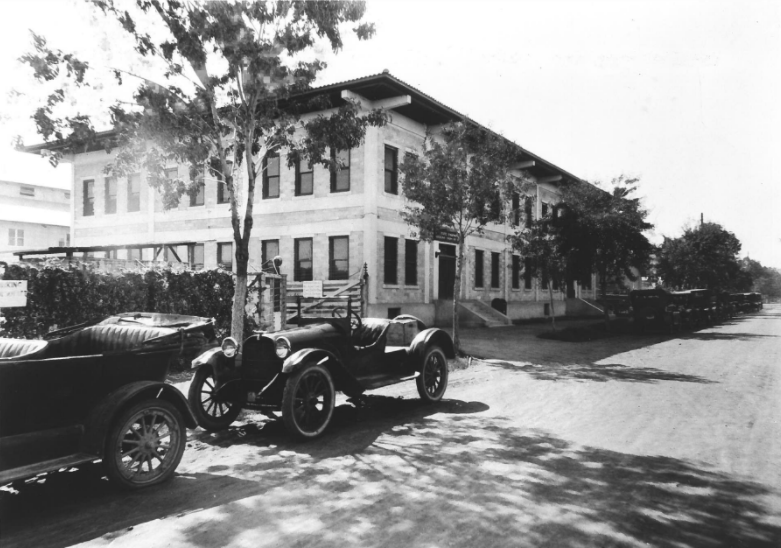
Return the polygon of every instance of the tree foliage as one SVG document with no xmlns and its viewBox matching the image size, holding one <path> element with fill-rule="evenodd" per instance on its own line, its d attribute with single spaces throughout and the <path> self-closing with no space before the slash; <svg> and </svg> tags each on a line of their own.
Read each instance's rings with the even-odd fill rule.
<svg viewBox="0 0 781 548">
<path fill-rule="evenodd" d="M 682 236 L 675 238 L 665 237 L 660 249 L 657 270 L 665 285 L 681 289 L 704 288 L 715 290 L 746 290 L 751 284 L 750 275 L 743 271 L 738 256 L 741 249 L 741 243 L 735 235 L 716 223 L 703 223 L 692 228 L 685 229 Z"/>
<path fill-rule="evenodd" d="M 465 240 L 470 235 L 482 232 L 487 223 L 503 223 L 506 216 L 506 208 L 502 207 L 525 179 L 513 174 L 511 170 L 517 154 L 512 143 L 465 120 L 448 124 L 435 134 L 427 133 L 421 156 L 408 154 L 400 166 L 403 194 L 409 202 L 402 215 L 405 221 L 416 228 L 422 240 L 431 240 L 444 232 L 455 235 L 457 242 L 456 273 L 454 287 L 453 330 L 455 345 L 459 346 L 458 327 L 458 304 L 461 297 L 461 282 Z"/>
<path fill-rule="evenodd" d="M 58 147 L 47 152 L 53 164 L 65 154 L 79 152 L 98 143 L 108 151 L 116 149 L 116 158 L 107 171 L 120 177 L 144 168 L 148 183 L 162 194 L 165 207 L 175 207 L 184 194 L 195 194 L 206 174 L 224 183 L 228 191 L 235 248 L 237 281 L 233 307 L 233 335 L 241 338 L 246 290 L 249 239 L 252 231 L 255 185 L 264 168 L 264 158 L 286 151 L 288 167 L 300 161 L 338 171 L 342 166 L 330 149 L 347 150 L 361 144 L 367 126 L 385 124 L 388 116 L 380 110 L 366 112 L 354 101 L 332 106 L 324 96 L 307 92 L 326 63 L 311 57 L 317 44 L 325 41 L 335 53 L 343 47 L 342 31 L 349 26 L 359 39 L 368 39 L 374 32 L 373 25 L 363 22 L 364 2 L 318 1 L 187 2 L 179 0 L 136 0 L 133 13 L 125 9 L 129 4 L 106 0 L 87 0 L 132 38 L 137 55 L 162 67 L 162 78 L 142 77 L 120 67 L 110 69 L 117 81 L 139 83 L 130 104 L 118 101 L 109 108 L 113 132 L 97 133 L 91 115 L 59 115 L 58 109 L 66 100 L 65 86 L 57 88 L 33 115 L 38 133 L 47 142 L 58 142 Z M 89 63 L 50 47 L 43 37 L 34 36 L 34 51 L 22 57 L 40 82 L 60 81 L 64 75 L 74 87 L 89 86 L 93 70 Z M 172 165 L 186 165 L 187 177 L 170 177 L 165 170 Z M 304 116 L 319 110 L 320 115 Z"/>
</svg>

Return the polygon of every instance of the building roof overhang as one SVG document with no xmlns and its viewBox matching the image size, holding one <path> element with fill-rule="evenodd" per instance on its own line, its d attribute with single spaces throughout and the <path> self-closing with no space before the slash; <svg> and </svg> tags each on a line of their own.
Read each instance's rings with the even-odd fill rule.
<svg viewBox="0 0 781 548">
<path fill-rule="evenodd" d="M 32 249 L 16 251 L 12 254 L 19 257 L 39 255 L 60 255 L 71 256 L 77 253 L 86 253 L 110 251 L 125 249 L 160 248 L 165 247 L 174 247 L 190 245 L 194 245 L 203 242 L 189 241 L 140 243 L 107 245 L 85 246 L 59 247 L 52 247 L 40 249 Z"/>
</svg>

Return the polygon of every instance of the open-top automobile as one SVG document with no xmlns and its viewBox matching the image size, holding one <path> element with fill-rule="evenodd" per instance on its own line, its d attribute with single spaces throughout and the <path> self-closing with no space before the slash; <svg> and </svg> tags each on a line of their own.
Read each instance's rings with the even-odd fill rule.
<svg viewBox="0 0 781 548">
<path fill-rule="evenodd" d="M 405 315 L 391 319 L 361 318 L 348 299 L 346 307 L 335 308 L 331 318 L 304 318 L 299 314 L 296 327 L 275 332 L 255 332 L 241 344 L 227 337 L 219 348 L 210 349 L 192 362 L 196 370 L 188 394 L 189 405 L 200 426 L 211 431 L 228 428 L 243 408 L 257 409 L 271 416 L 280 411 L 287 430 L 298 439 L 310 439 L 321 435 L 329 425 L 333 414 L 336 392 L 341 392 L 352 398 L 360 396 L 365 391 L 396 383 L 415 380 L 420 397 L 427 402 L 437 402 L 444 396 L 448 380 L 448 359 L 455 358 L 453 342 L 444 330 L 427 327 L 416 317 Z"/>
</svg>

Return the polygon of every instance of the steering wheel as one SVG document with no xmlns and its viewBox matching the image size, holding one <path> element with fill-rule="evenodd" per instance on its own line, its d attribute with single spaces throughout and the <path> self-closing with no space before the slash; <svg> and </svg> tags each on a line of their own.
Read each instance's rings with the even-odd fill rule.
<svg viewBox="0 0 781 548">
<path fill-rule="evenodd" d="M 359 329 L 362 325 L 362 321 L 358 313 L 351 309 L 349 312 L 350 319 L 350 323 L 351 331 L 355 331 Z M 349 311 L 344 307 L 335 307 L 332 312 L 332 317 L 337 318 L 343 318 L 347 316 Z"/>
</svg>

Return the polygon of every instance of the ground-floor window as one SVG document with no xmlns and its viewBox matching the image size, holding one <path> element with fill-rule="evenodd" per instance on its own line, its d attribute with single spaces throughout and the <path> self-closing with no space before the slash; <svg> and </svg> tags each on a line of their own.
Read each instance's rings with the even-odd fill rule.
<svg viewBox="0 0 781 548">
<path fill-rule="evenodd" d="M 526 258 L 524 261 L 524 288 L 528 290 L 532 289 L 532 280 L 533 276 L 532 267 L 532 263 L 530 258 Z"/>
<path fill-rule="evenodd" d="M 346 280 L 349 276 L 349 237 L 345 236 L 329 237 L 329 279 L 334 280 Z"/>
<path fill-rule="evenodd" d="M 204 244 L 190 244 L 188 251 L 189 256 L 188 261 L 192 269 L 202 269 L 204 266 Z"/>
<path fill-rule="evenodd" d="M 516 255 L 512 255 L 512 289 L 520 289 L 520 273 L 521 269 L 520 256 Z"/>
<path fill-rule="evenodd" d="M 500 288 L 500 253 L 491 252 L 491 288 Z"/>
<path fill-rule="evenodd" d="M 384 283 L 390 285 L 396 285 L 398 282 L 397 272 L 398 260 L 398 239 L 393 237 L 384 237 Z"/>
<path fill-rule="evenodd" d="M 271 261 L 279 255 L 279 240 L 275 239 L 271 240 L 261 240 L 261 268 L 270 268 L 272 265 Z"/>
<path fill-rule="evenodd" d="M 416 286 L 418 282 L 417 277 L 417 265 L 418 243 L 416 240 L 411 240 L 407 239 L 405 242 L 405 285 L 412 286 Z"/>
<path fill-rule="evenodd" d="M 232 252 L 233 245 L 230 241 L 226 243 L 218 243 L 217 252 L 217 259 L 218 265 L 228 270 L 232 270 L 233 258 L 233 250 Z"/>
<path fill-rule="evenodd" d="M 484 252 L 481 250 L 475 250 L 475 258 L 474 285 L 478 288 L 482 288 L 484 283 L 483 277 L 484 267 Z"/>
<path fill-rule="evenodd" d="M 294 240 L 294 281 L 313 281 L 313 242 L 312 238 L 302 238 Z"/>
</svg>

